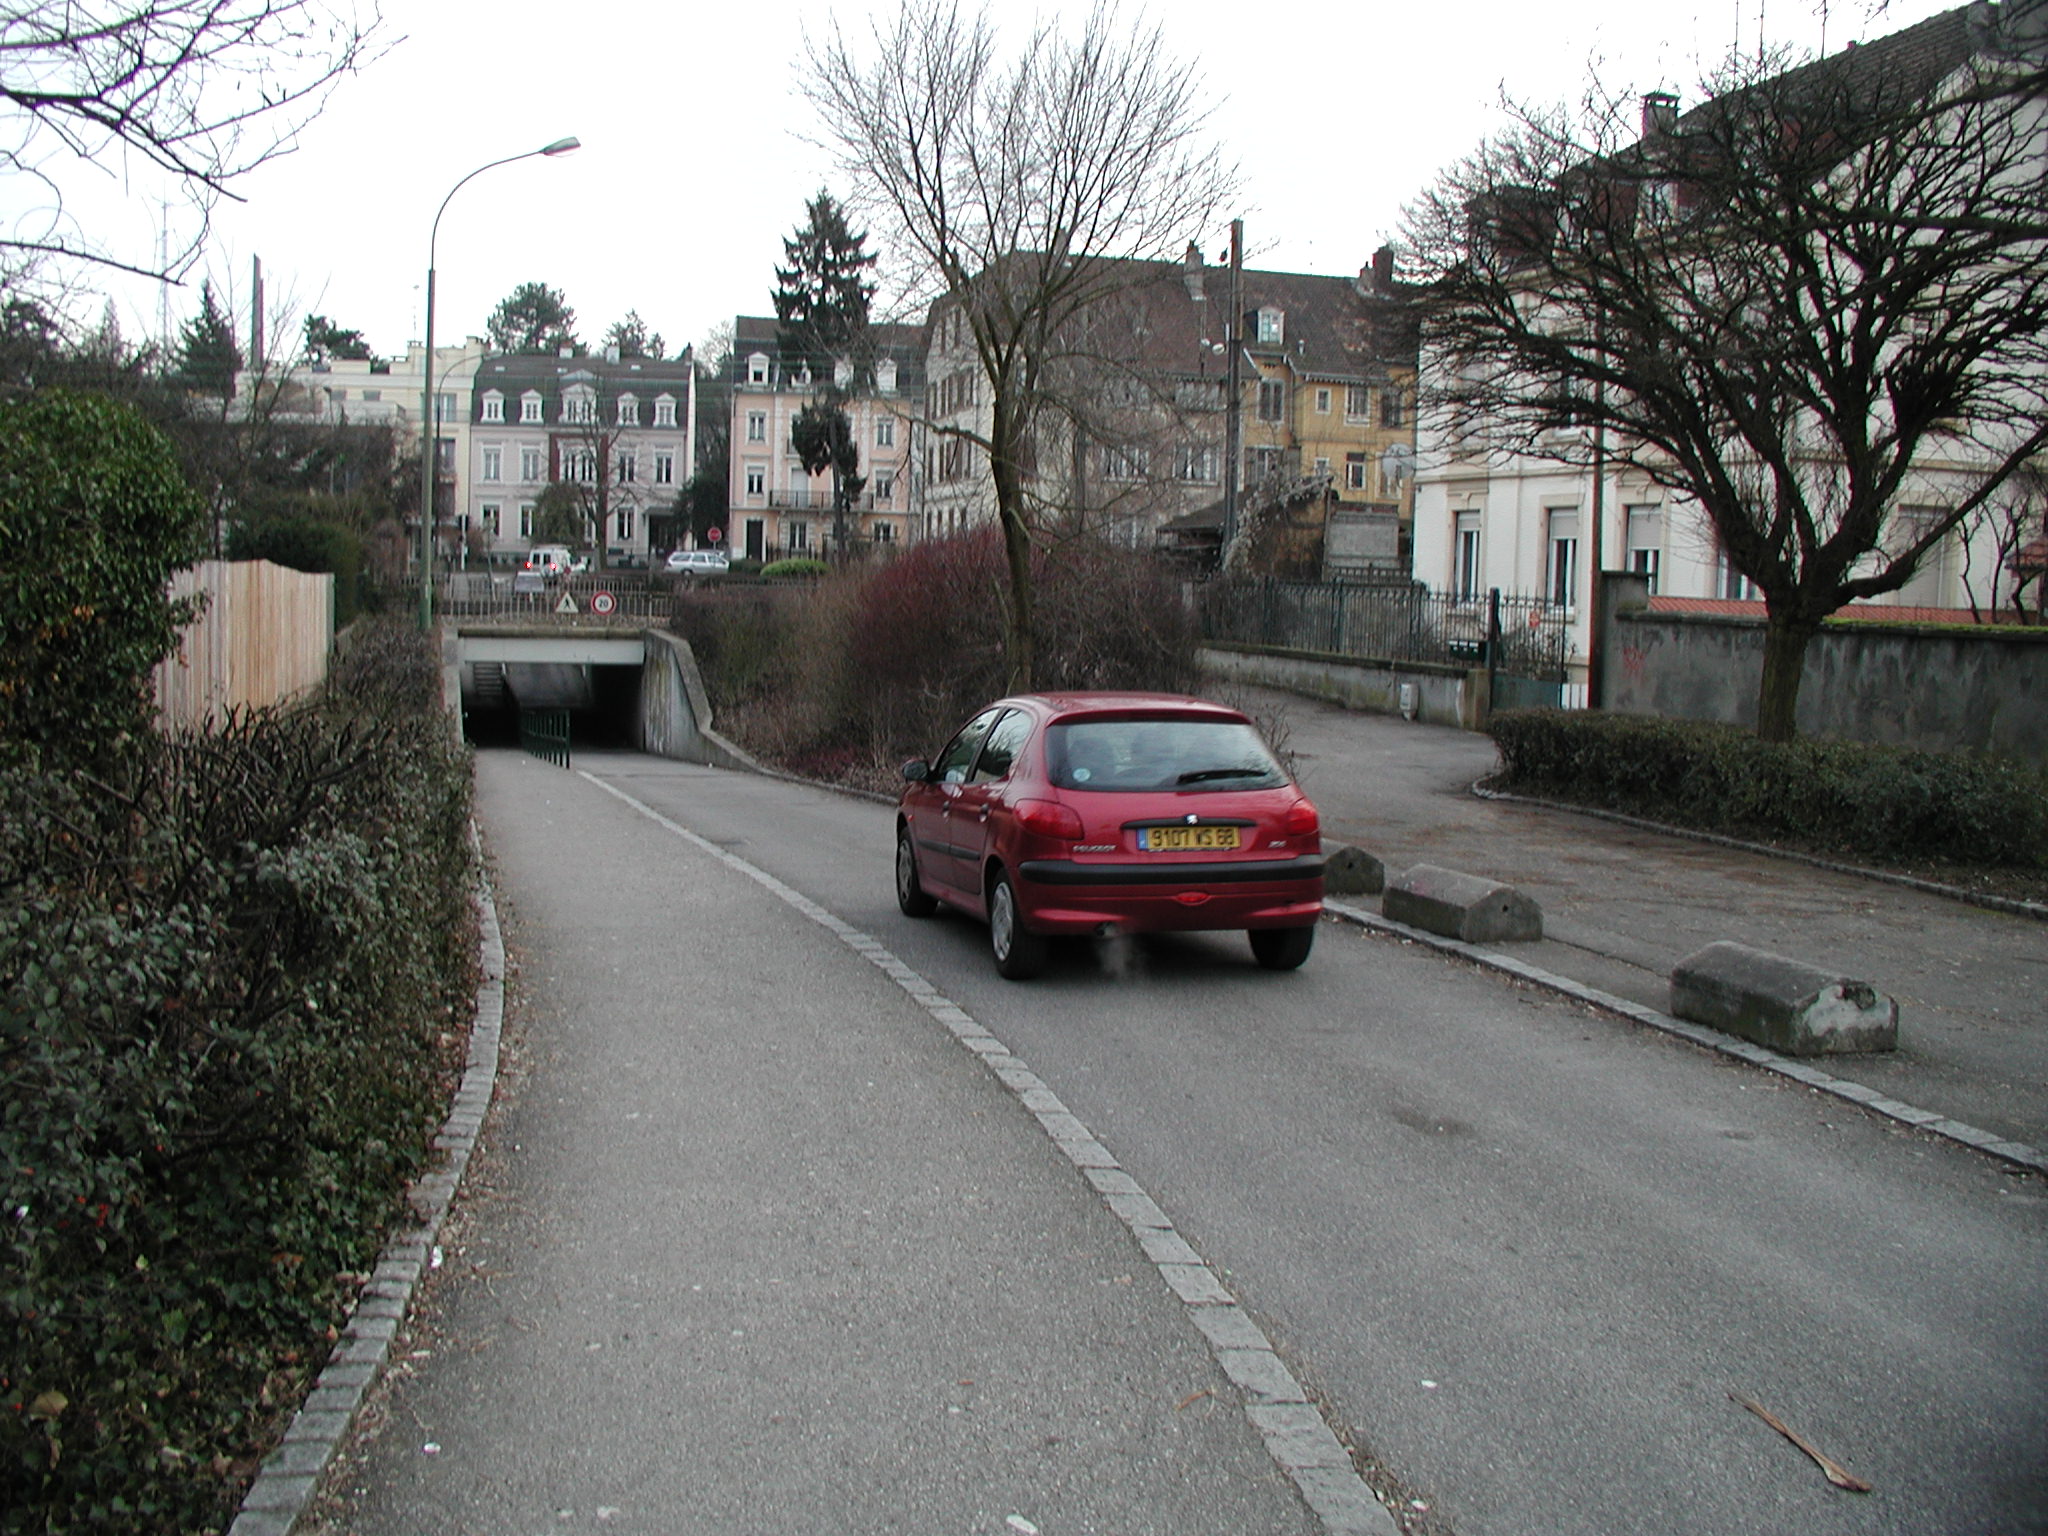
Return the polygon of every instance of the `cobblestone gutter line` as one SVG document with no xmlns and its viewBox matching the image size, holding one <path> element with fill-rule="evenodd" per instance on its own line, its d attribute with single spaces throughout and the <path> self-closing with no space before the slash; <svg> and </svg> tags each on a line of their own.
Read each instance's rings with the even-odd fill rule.
<svg viewBox="0 0 2048 1536">
<path fill-rule="evenodd" d="M 258 1472 L 229 1531 L 229 1536 L 287 1536 L 309 1503 L 320 1478 L 350 1428 L 368 1387 L 384 1368 L 392 1342 L 420 1278 L 437 1260 L 436 1242 L 489 1108 L 496 1076 L 504 1011 L 505 949 L 489 883 L 480 879 L 478 893 L 480 982 L 470 1034 L 466 1068 L 447 1117 L 434 1140 L 435 1163 L 408 1191 L 414 1222 L 389 1240 L 333 1353 L 280 1443 Z M 482 866 L 480 838 L 473 824 L 470 832 Z"/>
<path fill-rule="evenodd" d="M 698 835 L 614 786 L 580 770 L 580 776 L 694 847 L 753 881 L 827 931 L 893 981 L 1009 1089 L 1123 1224 L 1206 1340 L 1219 1367 L 1240 1390 L 1247 1416 L 1279 1468 L 1288 1475 L 1329 1536 L 1397 1536 L 1397 1523 L 1356 1471 L 1348 1453 L 1255 1321 L 1133 1177 L 1042 1080 L 986 1028 L 883 945 L 764 870 Z"/>
<path fill-rule="evenodd" d="M 1433 948 L 1624 1017 L 1643 1025 L 1798 1082 L 1916 1130 L 1921 1130 L 2036 1173 L 2048 1173 L 2048 1153 L 1931 1111 L 1921 1109 L 1750 1042 L 1663 1013 L 1633 1001 L 1552 973 L 1519 959 L 1405 925 L 1347 903 L 1325 899 L 1325 911 L 1353 924 Z"/>
</svg>

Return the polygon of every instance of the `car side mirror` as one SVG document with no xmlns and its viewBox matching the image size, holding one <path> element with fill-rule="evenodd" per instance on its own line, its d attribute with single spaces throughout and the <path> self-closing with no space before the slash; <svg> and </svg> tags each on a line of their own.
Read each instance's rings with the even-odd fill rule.
<svg viewBox="0 0 2048 1536">
<path fill-rule="evenodd" d="M 907 781 L 919 783 L 928 781 L 930 771 L 928 763 L 921 759 L 914 759 L 901 764 L 901 776 Z"/>
</svg>

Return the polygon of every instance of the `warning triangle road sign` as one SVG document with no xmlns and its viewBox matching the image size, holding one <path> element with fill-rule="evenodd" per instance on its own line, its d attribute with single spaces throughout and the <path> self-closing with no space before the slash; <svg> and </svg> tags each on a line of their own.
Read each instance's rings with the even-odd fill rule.
<svg viewBox="0 0 2048 1536">
<path fill-rule="evenodd" d="M 578 612 L 578 606 L 572 594 L 564 593 L 555 607 L 555 612 L 559 614 L 574 614 Z"/>
</svg>

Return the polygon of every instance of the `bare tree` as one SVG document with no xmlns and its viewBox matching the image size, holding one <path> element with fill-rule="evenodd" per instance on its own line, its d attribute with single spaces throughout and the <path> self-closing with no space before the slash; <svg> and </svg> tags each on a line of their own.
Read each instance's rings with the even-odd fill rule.
<svg viewBox="0 0 2048 1536">
<path fill-rule="evenodd" d="M 2037 461 L 2020 469 L 1972 517 L 1974 537 L 1965 542 L 1964 584 L 1974 614 L 1997 621 L 2003 614 L 2023 626 L 2048 623 L 2048 465 Z M 1983 574 L 1984 590 L 1981 597 L 1969 560 L 1981 546 L 1988 546 L 1990 569 Z"/>
<path fill-rule="evenodd" d="M 1680 117 L 1673 97 L 1645 97 L 1639 125 L 1617 100 L 1592 98 L 1580 113 L 1520 111 L 1515 126 L 1449 173 L 1408 212 L 1408 239 L 1433 285 L 1422 394 L 1456 453 L 1521 455 L 1587 466 L 1599 454 L 1696 502 L 1731 564 L 1761 589 L 1768 613 L 1757 732 L 1767 740 L 1791 739 L 1805 646 L 1826 617 L 1850 601 L 1892 591 L 2048 440 L 2048 226 L 2040 193 L 2042 39 L 2000 31 L 2011 5 L 1977 18 L 1962 10 L 1804 68 L 1737 65 L 1709 83 L 1705 104 Z"/>
<path fill-rule="evenodd" d="M 345 0 L 9 0 L 0 11 L 0 165 L 20 199 L 25 185 L 40 188 L 0 237 L 0 259 L 14 281 L 39 264 L 109 269 L 177 282 L 195 264 L 207 240 L 212 209 L 235 181 L 289 150 L 337 83 L 377 56 L 381 18 L 373 8 L 366 20 Z M 188 219 L 174 245 L 146 253 L 119 248 L 72 213 L 68 197 L 90 173 L 119 179 L 137 161 L 179 189 Z"/>
<path fill-rule="evenodd" d="M 1003 60 L 987 10 L 964 15 L 954 0 L 909 0 L 890 23 L 876 22 L 865 57 L 837 29 L 809 45 L 804 90 L 818 113 L 818 136 L 840 159 L 842 184 L 861 189 L 858 208 L 919 289 L 962 326 L 987 396 L 980 426 L 933 425 L 985 460 L 1008 559 L 1005 646 L 1012 686 L 1028 686 L 1033 673 L 1031 547 L 1040 532 L 1030 498 L 1041 427 L 1059 415 L 1061 341 L 1102 301 L 1132 280 L 1134 262 L 1177 256 L 1236 189 L 1236 174 L 1205 141 L 1209 97 L 1191 68 L 1169 57 L 1158 29 L 1122 29 L 1114 9 L 1098 4 L 1075 34 L 1040 23 L 1014 58 Z"/>
</svg>

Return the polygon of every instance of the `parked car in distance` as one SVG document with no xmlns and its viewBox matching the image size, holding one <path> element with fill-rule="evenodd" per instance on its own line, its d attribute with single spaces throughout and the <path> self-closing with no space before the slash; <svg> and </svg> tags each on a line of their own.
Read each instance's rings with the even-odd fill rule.
<svg viewBox="0 0 2048 1536">
<path fill-rule="evenodd" d="M 667 555 L 666 570 L 671 574 L 724 574 L 729 570 L 730 560 L 725 551 L 716 549 L 677 550 Z"/>
<path fill-rule="evenodd" d="M 906 762 L 897 818 L 895 880 L 899 907 L 909 917 L 929 916 L 941 902 L 988 922 L 995 966 L 1006 979 L 1024 979 L 1042 970 L 1053 935 L 1244 929 L 1258 964 L 1275 971 L 1297 968 L 1310 954 L 1324 894 L 1319 813 L 1241 712 L 1200 699 L 1168 694 L 1075 692 L 1004 697 L 976 713 L 931 760 Z"/>
</svg>

